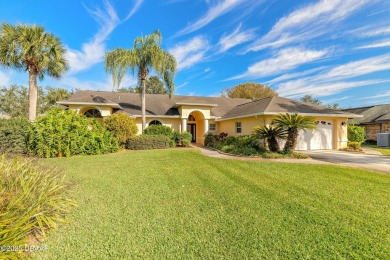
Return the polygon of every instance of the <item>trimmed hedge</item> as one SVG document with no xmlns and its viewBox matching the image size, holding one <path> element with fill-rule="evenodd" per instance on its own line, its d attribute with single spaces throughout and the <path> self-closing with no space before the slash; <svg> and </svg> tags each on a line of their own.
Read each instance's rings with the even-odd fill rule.
<svg viewBox="0 0 390 260">
<path fill-rule="evenodd" d="M 140 150 L 159 149 L 163 149 L 172 147 L 173 144 L 174 146 L 174 141 L 172 144 L 172 139 L 167 136 L 159 135 L 141 135 L 129 138 L 126 144 L 126 148 L 132 150 Z"/>
<path fill-rule="evenodd" d="M 352 125 L 348 125 L 347 132 L 347 137 L 349 142 L 356 142 L 363 143 L 365 140 L 365 131 L 364 127 Z"/>
<path fill-rule="evenodd" d="M 26 119 L 22 118 L 13 118 L 9 119 L 0 119 L 0 153 L 24 154 L 28 153 L 27 152 L 27 135 L 30 124 Z"/>
<path fill-rule="evenodd" d="M 90 155 L 110 153 L 118 151 L 118 140 L 112 136 L 110 132 L 103 127 L 94 119 L 88 119 L 83 115 L 79 115 L 74 111 L 55 109 L 48 112 L 47 115 L 40 117 L 32 124 L 28 134 L 28 142 L 27 146 L 29 154 L 36 156 L 49 158 L 56 157 L 68 157 L 74 155 Z"/>
<path fill-rule="evenodd" d="M 168 136 L 171 140 L 174 136 L 174 132 L 170 127 L 162 125 L 150 125 L 152 126 L 148 126 L 144 131 L 144 135 L 157 135 Z"/>
</svg>

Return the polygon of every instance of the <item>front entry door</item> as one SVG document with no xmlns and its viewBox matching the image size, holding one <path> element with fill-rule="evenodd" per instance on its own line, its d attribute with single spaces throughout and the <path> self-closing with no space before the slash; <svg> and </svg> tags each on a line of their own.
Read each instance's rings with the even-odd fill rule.
<svg viewBox="0 0 390 260">
<path fill-rule="evenodd" d="M 196 124 L 187 124 L 187 132 L 191 133 L 192 137 L 192 142 L 196 142 Z"/>
</svg>

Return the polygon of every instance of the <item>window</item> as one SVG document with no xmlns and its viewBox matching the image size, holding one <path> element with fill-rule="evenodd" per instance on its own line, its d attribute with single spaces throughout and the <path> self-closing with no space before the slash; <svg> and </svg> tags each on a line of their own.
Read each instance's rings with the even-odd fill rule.
<svg viewBox="0 0 390 260">
<path fill-rule="evenodd" d="M 90 118 L 100 118 L 102 117 L 100 111 L 97 109 L 90 109 L 88 110 L 83 114 L 87 117 Z"/>
<path fill-rule="evenodd" d="M 216 124 L 209 124 L 209 131 L 215 131 L 216 129 Z"/>
<path fill-rule="evenodd" d="M 154 125 L 162 125 L 162 123 L 160 121 L 156 120 L 152 120 L 149 124 L 149 126 Z"/>
<path fill-rule="evenodd" d="M 236 122 L 236 133 L 242 133 L 242 127 L 241 122 Z"/>
</svg>

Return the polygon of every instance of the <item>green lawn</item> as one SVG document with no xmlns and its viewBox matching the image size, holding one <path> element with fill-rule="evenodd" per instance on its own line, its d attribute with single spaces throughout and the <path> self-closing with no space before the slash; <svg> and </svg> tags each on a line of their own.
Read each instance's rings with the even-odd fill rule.
<svg viewBox="0 0 390 260">
<path fill-rule="evenodd" d="M 383 155 L 390 156 L 390 148 L 380 148 L 375 145 L 366 145 L 368 146 L 364 146 L 370 149 L 375 150 L 383 154 Z"/>
<path fill-rule="evenodd" d="M 79 205 L 71 214 L 70 223 L 61 226 L 44 242 L 50 249 L 34 256 L 38 259 L 65 259 L 200 258 L 375 258 L 385 259 L 390 256 L 390 175 L 349 168 L 321 165 L 310 165 L 227 160 L 206 157 L 191 149 L 175 149 L 118 153 L 107 155 L 43 160 L 44 163 L 61 167 L 75 184 L 74 191 Z"/>
</svg>

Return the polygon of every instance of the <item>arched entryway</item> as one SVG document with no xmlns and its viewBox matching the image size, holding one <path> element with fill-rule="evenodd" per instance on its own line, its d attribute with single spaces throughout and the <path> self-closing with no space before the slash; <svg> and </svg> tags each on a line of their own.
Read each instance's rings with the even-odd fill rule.
<svg viewBox="0 0 390 260">
<path fill-rule="evenodd" d="M 189 113 L 188 117 L 181 120 L 183 120 L 183 124 L 182 129 L 192 134 L 192 142 L 203 144 L 204 138 L 205 132 L 206 134 L 206 129 L 208 129 L 208 120 L 207 120 L 202 112 L 196 110 Z"/>
</svg>

